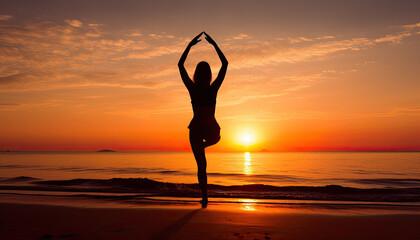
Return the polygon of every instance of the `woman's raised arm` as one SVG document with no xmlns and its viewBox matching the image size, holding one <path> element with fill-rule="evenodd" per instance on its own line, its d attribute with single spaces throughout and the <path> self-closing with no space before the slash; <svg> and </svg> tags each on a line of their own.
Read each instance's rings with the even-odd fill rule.
<svg viewBox="0 0 420 240">
<path fill-rule="evenodd" d="M 198 42 L 202 40 L 197 39 L 204 33 L 202 32 L 199 34 L 189 43 L 181 57 L 178 63 L 178 67 L 181 75 L 182 80 L 187 88 L 188 89 L 190 89 L 193 85 L 194 84 L 188 75 L 188 74 L 184 66 L 187 56 L 191 47 L 198 43 Z"/>
<path fill-rule="evenodd" d="M 225 77 L 227 69 L 228 63 L 228 62 L 226 58 L 216 43 L 208 34 L 204 32 L 206 40 L 211 44 L 213 45 L 222 63 L 221 69 L 220 69 L 217 77 L 212 84 L 216 89 L 219 89 Z"/>
</svg>

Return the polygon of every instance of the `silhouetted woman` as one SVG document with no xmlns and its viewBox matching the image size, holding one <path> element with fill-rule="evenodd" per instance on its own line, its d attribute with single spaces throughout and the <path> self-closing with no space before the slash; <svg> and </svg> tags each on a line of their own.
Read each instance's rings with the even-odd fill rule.
<svg viewBox="0 0 420 240">
<path fill-rule="evenodd" d="M 191 130 L 189 134 L 191 147 L 197 163 L 198 169 L 198 179 L 202 194 L 202 200 L 200 201 L 203 207 L 206 207 L 208 202 L 207 193 L 207 182 L 205 148 L 215 144 L 220 140 L 220 127 L 215 118 L 215 110 L 217 93 L 224 79 L 227 70 L 228 62 L 224 55 L 215 42 L 207 33 L 201 32 L 189 44 L 180 59 L 178 65 L 181 77 L 190 94 L 194 116 L 188 127 Z M 219 71 L 217 78 L 211 83 L 212 76 L 210 67 L 208 63 L 204 61 L 198 63 L 194 74 L 193 81 L 190 78 L 184 67 L 184 63 L 191 47 L 200 42 L 199 37 L 204 33 L 205 38 L 209 43 L 213 45 L 222 63 L 222 67 Z"/>
</svg>

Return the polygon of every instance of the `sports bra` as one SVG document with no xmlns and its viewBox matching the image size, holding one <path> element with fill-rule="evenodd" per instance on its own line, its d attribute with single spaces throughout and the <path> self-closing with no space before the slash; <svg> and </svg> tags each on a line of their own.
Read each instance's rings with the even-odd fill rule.
<svg viewBox="0 0 420 240">
<path fill-rule="evenodd" d="M 195 86 L 189 90 L 192 105 L 195 106 L 215 106 L 216 104 L 217 90 L 213 87 L 210 85 L 209 87 L 203 88 L 200 89 L 199 87 Z"/>
</svg>

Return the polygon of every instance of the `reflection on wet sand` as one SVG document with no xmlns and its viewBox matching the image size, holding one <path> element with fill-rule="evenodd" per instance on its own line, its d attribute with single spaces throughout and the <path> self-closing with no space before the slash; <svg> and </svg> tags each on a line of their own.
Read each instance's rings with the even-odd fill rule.
<svg viewBox="0 0 420 240">
<path fill-rule="evenodd" d="M 256 200 L 250 199 L 242 199 L 240 200 L 242 207 L 242 209 L 248 211 L 252 211 L 256 210 L 255 205 L 256 207 Z"/>
</svg>

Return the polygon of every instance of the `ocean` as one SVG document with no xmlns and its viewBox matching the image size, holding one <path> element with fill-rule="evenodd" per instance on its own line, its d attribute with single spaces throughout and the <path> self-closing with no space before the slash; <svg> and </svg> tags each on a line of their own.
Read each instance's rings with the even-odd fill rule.
<svg viewBox="0 0 420 240">
<path fill-rule="evenodd" d="M 209 196 L 214 199 L 278 199 L 325 201 L 326 200 L 341 201 L 420 203 L 420 152 L 249 152 L 219 153 L 209 152 L 207 156 L 207 168 L 209 188 Z M 192 153 L 186 152 L 1 152 L 0 157 L 0 193 L 4 196 L 8 194 L 44 193 L 67 194 L 83 193 L 87 196 L 108 193 L 110 197 L 125 194 L 136 194 L 137 200 L 140 195 L 158 198 L 192 198 L 200 196 L 197 184 L 196 164 Z"/>
</svg>

